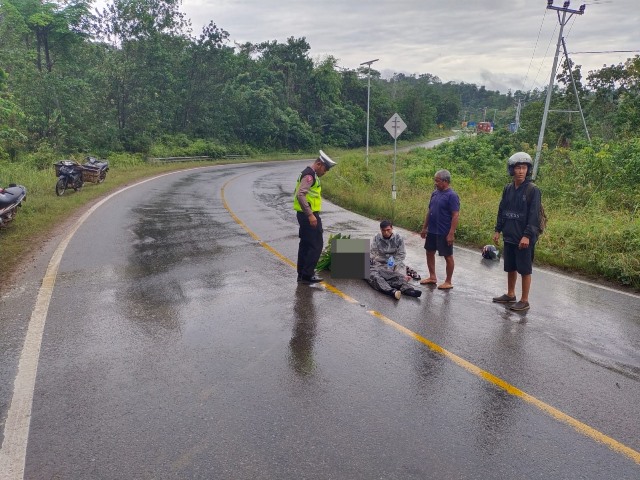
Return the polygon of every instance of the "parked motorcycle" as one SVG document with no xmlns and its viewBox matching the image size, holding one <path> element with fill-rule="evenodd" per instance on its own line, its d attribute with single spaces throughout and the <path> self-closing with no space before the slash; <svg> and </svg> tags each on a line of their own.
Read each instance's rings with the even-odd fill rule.
<svg viewBox="0 0 640 480">
<path fill-rule="evenodd" d="M 76 191 L 80 190 L 84 185 L 83 178 L 83 166 L 74 161 L 66 160 L 56 162 L 55 166 L 56 170 L 56 175 L 58 178 L 55 189 L 58 196 L 62 196 L 68 188 L 72 188 Z"/>
<path fill-rule="evenodd" d="M 83 181 L 87 182 L 98 183 L 102 183 L 106 179 L 106 175 L 109 170 L 109 166 L 107 160 L 99 160 L 94 157 L 89 156 L 85 159 L 83 174 Z"/>
<path fill-rule="evenodd" d="M 6 188 L 0 187 L 0 227 L 3 227 L 13 220 L 19 207 L 21 207 L 23 201 L 25 201 L 27 192 L 25 187 L 21 185 L 11 184 Z"/>
</svg>

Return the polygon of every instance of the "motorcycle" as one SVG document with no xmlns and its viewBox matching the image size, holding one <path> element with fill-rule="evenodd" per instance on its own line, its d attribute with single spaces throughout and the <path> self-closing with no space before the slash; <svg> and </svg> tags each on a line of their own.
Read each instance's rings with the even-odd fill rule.
<svg viewBox="0 0 640 480">
<path fill-rule="evenodd" d="M 78 191 L 84 186 L 83 177 L 83 166 L 74 161 L 66 160 L 55 163 L 56 175 L 58 178 L 55 189 L 58 196 L 62 196 L 68 188 L 72 188 L 76 191 Z"/>
<path fill-rule="evenodd" d="M 22 202 L 25 201 L 27 192 L 25 187 L 21 185 L 11 184 L 6 188 L 0 187 L 0 227 L 3 227 L 13 220 L 17 212 L 18 208 L 22 206 Z"/>
<path fill-rule="evenodd" d="M 106 175 L 109 170 L 109 163 L 105 160 L 99 160 L 94 157 L 89 156 L 85 159 L 83 174 L 83 180 L 88 181 L 94 183 L 102 183 L 106 179 Z"/>
</svg>

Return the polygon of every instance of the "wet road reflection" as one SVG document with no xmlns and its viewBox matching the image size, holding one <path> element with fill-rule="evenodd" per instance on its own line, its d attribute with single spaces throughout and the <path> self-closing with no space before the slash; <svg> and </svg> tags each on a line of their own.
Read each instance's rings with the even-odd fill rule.
<svg viewBox="0 0 640 480">
<path fill-rule="evenodd" d="M 290 351 L 289 362 L 293 370 L 298 374 L 304 377 L 312 375 L 316 367 L 314 359 L 314 344 L 317 326 L 316 308 L 314 302 L 313 295 L 319 290 L 303 285 L 298 285 L 295 290 L 295 301 L 293 309 L 295 321 L 289 346 Z"/>
<path fill-rule="evenodd" d="M 517 432 L 520 416 L 518 412 L 523 406 L 521 401 L 517 398 L 491 384 L 484 383 L 478 393 L 478 400 L 474 418 L 471 423 L 476 426 L 474 433 L 477 447 L 485 451 L 490 456 L 497 451 L 509 447 L 510 440 Z M 523 313 L 514 315 L 517 319 L 514 326 L 510 321 L 503 322 L 493 344 L 487 347 L 491 349 L 497 349 L 508 356 L 513 364 L 527 366 L 526 351 L 523 344 L 525 340 L 524 328 L 517 324 L 523 323 L 526 312 Z"/>
<path fill-rule="evenodd" d="M 450 292 L 424 288 L 422 298 L 394 300 L 375 292 L 363 280 L 329 280 L 330 284 L 357 302 L 353 303 L 326 287 L 296 285 L 296 270 L 279 256 L 296 259 L 297 227 L 289 205 L 293 179 L 300 168 L 295 164 L 184 172 L 116 198 L 108 212 L 86 224 L 70 246 L 74 254 L 65 257 L 50 309 L 31 424 L 27 478 L 433 478 L 607 478 L 613 471 L 619 479 L 636 479 L 639 467 L 633 460 L 508 391 L 511 384 L 632 448 L 640 448 L 639 382 L 635 372 L 640 335 L 637 298 L 622 303 L 617 295 L 536 272 L 532 310 L 521 316 L 487 300 L 505 288 L 501 263 L 485 264 L 476 252 L 456 250 L 456 285 Z M 379 230 L 376 222 L 327 204 L 323 220 L 329 233 L 351 233 L 353 238 L 369 238 Z M 406 232 L 410 263 L 424 274 L 422 239 Z M 219 196 L 224 184 L 226 201 L 243 226 L 232 217 Z M 443 353 L 442 348 L 469 363 L 465 366 Z"/>
</svg>

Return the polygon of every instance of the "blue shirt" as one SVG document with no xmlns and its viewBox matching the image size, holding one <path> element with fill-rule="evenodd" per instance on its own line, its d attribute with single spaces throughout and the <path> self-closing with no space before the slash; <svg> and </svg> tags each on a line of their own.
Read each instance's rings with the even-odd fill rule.
<svg viewBox="0 0 640 480">
<path fill-rule="evenodd" d="M 451 227 L 453 212 L 459 212 L 460 208 L 460 201 L 458 195 L 451 188 L 441 191 L 436 189 L 432 192 L 429 204 L 429 215 L 427 231 L 432 234 L 443 235 L 447 235 Z"/>
</svg>

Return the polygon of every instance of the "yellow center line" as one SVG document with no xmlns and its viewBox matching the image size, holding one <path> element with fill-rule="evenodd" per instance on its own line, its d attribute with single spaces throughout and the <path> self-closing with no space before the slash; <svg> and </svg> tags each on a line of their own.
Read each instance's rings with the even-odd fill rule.
<svg viewBox="0 0 640 480">
<path fill-rule="evenodd" d="M 636 463 L 640 465 L 640 453 L 601 432 L 570 416 L 550 405 L 530 395 L 500 378 L 486 371 L 435 343 L 390 319 L 379 312 L 368 309 L 367 313 L 426 346 L 431 350 L 443 356 L 472 374 L 494 385 L 512 395 L 522 399 L 558 421 L 570 426 L 580 433 L 631 459 Z M 296 269 L 296 264 L 259 238 L 231 209 L 225 199 L 225 190 L 228 184 L 245 175 L 253 172 L 247 172 L 228 180 L 221 189 L 221 196 L 224 207 L 235 221 L 254 239 L 262 246 L 286 264 Z M 321 282 L 325 289 L 351 303 L 358 304 L 359 302 L 333 286 L 325 282 Z"/>
</svg>

